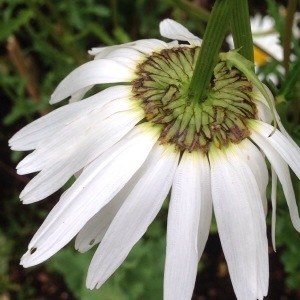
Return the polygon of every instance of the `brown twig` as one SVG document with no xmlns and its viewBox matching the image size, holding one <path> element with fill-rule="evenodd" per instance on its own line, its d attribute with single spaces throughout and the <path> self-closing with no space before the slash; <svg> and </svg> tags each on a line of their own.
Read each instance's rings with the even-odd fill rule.
<svg viewBox="0 0 300 300">
<path fill-rule="evenodd" d="M 34 72 L 34 68 L 28 62 L 28 58 L 24 54 L 15 36 L 11 35 L 8 39 L 7 44 L 7 48 L 8 54 L 13 64 L 16 68 L 21 78 L 25 80 L 26 88 L 28 95 L 37 102 L 41 101 L 40 100 L 40 94 L 38 86 L 36 77 Z M 41 116 L 45 114 L 49 111 L 43 109 L 39 112 Z"/>
</svg>

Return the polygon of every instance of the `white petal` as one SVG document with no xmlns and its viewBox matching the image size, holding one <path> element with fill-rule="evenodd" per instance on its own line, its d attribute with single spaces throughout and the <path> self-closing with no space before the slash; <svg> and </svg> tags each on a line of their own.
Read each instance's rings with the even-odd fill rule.
<svg viewBox="0 0 300 300">
<path fill-rule="evenodd" d="M 279 128 L 282 133 L 294 146 L 294 147 L 299 148 L 299 147 L 296 143 L 291 137 L 285 129 L 281 121 L 279 114 L 275 111 L 275 117 Z"/>
<path fill-rule="evenodd" d="M 69 103 L 77 102 L 78 101 L 82 100 L 82 99 L 84 96 L 94 85 L 89 85 L 91 86 L 88 86 L 77 91 L 76 93 L 72 94 L 71 98 L 69 99 Z"/>
<path fill-rule="evenodd" d="M 272 220 L 271 229 L 272 245 L 275 252 L 276 250 L 275 236 L 276 232 L 276 207 L 277 189 L 277 175 L 273 167 L 272 168 L 272 186 L 271 193 L 272 211 Z"/>
<path fill-rule="evenodd" d="M 158 137 L 158 130 L 149 126 L 149 124 L 143 124 L 136 127 L 121 141 L 115 145 L 85 168 L 73 185 L 63 194 L 60 200 L 50 213 L 30 243 L 28 252 L 22 257 L 21 264 L 27 267 L 37 264 L 47 259 L 59 250 L 71 240 L 88 221 L 120 191 L 145 160 Z"/>
<path fill-rule="evenodd" d="M 119 63 L 130 69 L 135 70 L 137 65 L 138 64 L 139 64 L 145 60 L 145 57 L 146 56 L 134 49 L 128 48 L 123 46 L 107 53 L 105 56 L 105 58 Z"/>
<path fill-rule="evenodd" d="M 123 195 L 117 197 L 117 196 L 102 208 L 97 214 L 93 216 L 93 218 L 88 221 L 80 231 L 77 236 L 75 242 L 75 248 L 80 252 L 85 252 L 87 251 L 102 240 L 108 228 L 111 223 L 117 212 L 120 208 L 124 201 Z M 119 195 L 124 189 L 124 188 L 117 194 Z"/>
<path fill-rule="evenodd" d="M 156 39 L 143 39 L 145 40 L 141 40 L 130 43 L 130 46 L 135 49 L 149 56 L 155 52 L 159 52 L 162 50 L 167 48 L 167 44 L 163 41 Z"/>
<path fill-rule="evenodd" d="M 132 129 L 143 116 L 139 113 L 135 114 L 132 112 L 120 112 L 113 115 L 102 122 L 98 122 L 96 115 L 95 123 L 90 119 L 86 119 L 88 124 L 80 123 L 77 131 L 73 128 L 68 129 L 66 133 L 62 131 L 59 140 L 51 140 L 46 147 L 37 149 L 23 160 L 18 173 L 27 173 L 42 170 L 39 174 L 34 177 L 26 186 L 19 196 L 25 205 L 26 204 L 38 201 L 52 194 L 65 184 L 70 178 L 70 177 L 83 168 L 89 163 L 108 149 L 117 142 Z"/>
<path fill-rule="evenodd" d="M 224 150 L 214 149 L 210 153 L 210 157 L 212 181 L 212 193 L 214 210 L 217 222 L 222 247 L 227 261 L 232 282 L 236 295 L 238 299 L 262 299 L 267 294 L 268 284 L 268 246 L 266 234 L 266 227 L 264 213 L 256 180 L 247 162 L 239 151 L 239 148 L 233 145 L 230 149 L 226 149 L 226 156 Z"/>
<path fill-rule="evenodd" d="M 77 236 L 75 242 L 75 248 L 79 250 L 80 252 L 84 252 L 88 250 L 96 244 L 100 242 L 103 238 L 106 232 L 117 212 L 136 184 L 140 177 L 140 171 L 138 171 L 130 180 L 110 202 L 104 207 L 90 220 L 85 225 L 80 231 Z"/>
<path fill-rule="evenodd" d="M 127 86 L 117 86 L 108 88 L 103 91 L 92 96 L 82 101 L 63 106 L 40 118 L 29 124 L 16 133 L 9 141 L 9 144 L 13 150 L 31 150 L 35 148 L 44 141 L 48 141 L 52 136 L 56 136 L 62 129 L 80 118 L 81 116 L 88 115 L 95 110 L 101 112 L 104 105 L 116 99 L 125 99 L 130 97 L 131 93 L 131 88 Z"/>
<path fill-rule="evenodd" d="M 169 19 L 164 19 L 160 24 L 160 34 L 164 37 L 175 40 L 184 41 L 188 41 L 191 45 L 200 46 L 201 44 L 201 39 L 194 35 L 187 29 L 176 21 Z"/>
<path fill-rule="evenodd" d="M 266 162 L 262 154 L 254 144 L 250 141 L 246 139 L 241 143 L 236 146 L 240 148 L 241 154 L 244 154 L 244 159 L 251 170 L 256 180 L 260 193 L 265 213 L 266 216 L 267 212 L 267 204 L 266 189 L 269 181 L 269 177 Z"/>
<path fill-rule="evenodd" d="M 279 150 L 274 147 L 273 149 L 273 143 L 270 143 L 270 138 L 267 137 L 261 134 L 261 132 L 257 132 L 253 129 L 251 136 L 254 142 L 263 150 L 275 171 L 281 183 L 288 206 L 292 222 L 296 230 L 300 232 L 300 221 L 298 209 L 292 183 L 288 166 L 284 160 L 279 154 L 282 154 L 277 152 Z M 289 144 L 289 141 L 285 139 L 284 143 Z M 280 133 L 280 137 L 284 136 Z M 290 155 L 294 155 L 291 152 Z"/>
<path fill-rule="evenodd" d="M 36 150 L 23 159 L 17 166 L 18 174 L 24 174 L 39 171 L 46 167 L 47 165 L 52 164 L 60 160 L 64 161 L 64 159 L 73 155 L 71 154 L 81 150 L 88 146 L 93 146 L 93 143 L 97 143 L 105 138 L 105 142 L 110 139 L 110 130 L 112 135 L 115 133 L 118 135 L 117 130 L 123 131 L 122 126 L 130 125 L 131 128 L 143 118 L 144 114 L 141 108 L 136 109 L 136 104 L 128 100 L 120 100 L 118 101 L 112 101 L 108 107 L 104 106 L 101 110 L 92 110 L 89 114 L 80 116 L 72 122 L 67 124 L 59 130 L 59 135 L 57 134 L 43 141 L 37 146 Z M 96 150 L 93 148 L 86 151 L 92 152 Z M 125 134 L 124 132 L 121 136 Z"/>
<path fill-rule="evenodd" d="M 50 103 L 56 103 L 76 93 L 80 90 L 94 84 L 114 83 L 123 82 L 129 82 L 133 80 L 136 76 L 133 70 L 115 61 L 106 59 L 99 60 L 94 60 L 86 63 L 82 65 L 73 71 L 66 77 L 62 80 L 53 93 L 51 97 Z"/>
<path fill-rule="evenodd" d="M 254 100 L 256 106 L 258 110 L 258 119 L 269 124 L 273 121 L 273 118 L 270 107 L 264 96 L 262 94 L 258 89 L 259 88 L 255 87 L 253 89 L 252 96 Z M 273 95 L 267 86 L 263 84 L 264 88 L 272 102 L 275 103 L 274 101 L 274 97 Z M 276 110 L 274 110 L 276 116 Z"/>
<path fill-rule="evenodd" d="M 172 146 L 157 146 L 153 148 L 148 159 L 139 171 L 138 179 L 136 185 L 122 206 L 113 220 L 93 258 L 89 270 L 87 280 L 87 285 L 89 288 L 100 287 L 107 279 L 119 266 L 124 260 L 133 246 L 142 236 L 159 211 L 163 202 L 169 191 L 178 161 L 179 155 Z"/>
<path fill-rule="evenodd" d="M 172 300 L 191 299 L 197 272 L 198 260 L 202 253 L 208 236 L 211 219 L 212 207 L 211 198 L 205 198 L 205 191 L 210 190 L 210 187 L 203 184 L 210 178 L 208 160 L 197 152 L 188 153 L 186 150 L 176 171 L 172 186 L 172 192 L 168 216 L 167 247 L 164 282 L 164 300 Z M 198 231 L 201 238 L 201 242 L 198 241 Z M 198 252 L 200 247 L 201 254 Z"/>
<path fill-rule="evenodd" d="M 258 120 L 252 120 L 249 124 L 252 129 L 260 135 L 264 139 L 265 143 L 270 144 L 282 157 L 294 172 L 300 179 L 300 149 L 295 143 L 291 143 L 289 139 L 283 134 L 278 130 L 273 133 L 274 127 Z"/>
<path fill-rule="evenodd" d="M 134 102 L 125 98 L 112 101 L 108 104 L 99 108 L 91 109 L 86 113 L 77 116 L 77 118 L 67 123 L 62 122 L 59 134 L 54 134 L 46 139 L 41 140 L 38 144 L 35 151 L 29 155 L 19 163 L 17 167 L 19 174 L 24 174 L 39 171 L 47 165 L 47 161 L 56 160 L 61 156 L 64 157 L 64 156 L 68 157 L 70 153 L 74 152 L 80 147 L 84 148 L 85 142 L 89 143 L 102 138 L 103 135 L 108 135 L 109 131 L 112 130 L 112 134 L 117 128 L 121 130 L 121 126 L 125 126 L 131 120 L 134 124 L 142 119 L 144 115 L 143 110 L 139 107 L 138 102 Z"/>
<path fill-rule="evenodd" d="M 208 159 L 206 156 L 200 156 L 201 171 L 200 180 L 201 194 L 200 213 L 199 225 L 198 234 L 198 259 L 199 261 L 204 250 L 209 233 L 210 226 L 211 222 L 212 212 L 212 205 L 211 184 L 211 180 L 210 167 Z"/>
<path fill-rule="evenodd" d="M 114 50 L 119 49 L 126 47 L 129 47 L 138 51 L 146 55 L 150 55 L 154 52 L 158 52 L 163 49 L 167 48 L 167 44 L 164 42 L 160 40 L 156 39 L 142 39 L 144 40 L 139 40 L 132 42 L 120 45 L 116 45 L 107 47 L 97 48 L 92 48 L 89 52 L 90 55 L 95 55 L 95 59 L 106 58 L 106 57 L 110 52 Z"/>
<path fill-rule="evenodd" d="M 258 111 L 258 119 L 262 121 L 270 124 L 271 123 L 273 119 L 270 108 L 269 107 L 267 103 L 264 103 L 261 101 L 256 100 L 258 99 L 254 99 L 254 102 Z"/>
</svg>

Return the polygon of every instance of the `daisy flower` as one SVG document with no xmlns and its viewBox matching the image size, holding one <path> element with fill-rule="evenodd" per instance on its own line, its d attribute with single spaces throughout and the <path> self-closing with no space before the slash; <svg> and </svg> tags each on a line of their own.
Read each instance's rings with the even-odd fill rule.
<svg viewBox="0 0 300 300">
<path fill-rule="evenodd" d="M 175 21 L 167 19 L 160 23 L 160 34 L 174 41 L 168 43 L 154 39 L 140 40 L 122 45 L 91 49 L 95 59 L 74 70 L 58 85 L 51 98 L 51 104 L 69 98 L 71 102 L 26 126 L 13 136 L 9 142 L 12 149 L 21 151 L 34 150 L 17 165 L 18 174 L 39 172 L 28 184 L 21 193 L 20 198 L 26 204 L 42 200 L 59 189 L 75 174 L 77 179 L 65 192 L 32 239 L 20 263 L 26 268 L 40 263 L 52 256 L 75 237 L 75 247 L 81 252 L 87 251 L 95 245 L 99 244 L 89 267 L 87 278 L 87 288 L 99 288 L 123 262 L 132 248 L 143 235 L 158 213 L 167 195 L 171 193 L 168 213 L 167 240 L 164 283 L 164 300 L 191 300 L 197 271 L 197 267 L 208 237 L 212 214 L 214 212 L 223 249 L 228 266 L 234 290 L 238 299 L 263 299 L 268 289 L 268 243 L 266 233 L 266 224 L 268 171 L 265 158 L 269 160 L 283 187 L 293 224 L 300 231 L 300 222 L 288 166 L 300 177 L 300 150 L 284 130 L 276 113 L 277 120 L 282 132 L 270 125 L 272 118 L 271 110 L 261 92 L 236 67 L 228 68 L 225 62 L 219 61 L 215 68 L 206 99 L 202 104 L 190 94 L 189 86 L 201 44 L 201 40 Z M 95 84 L 115 84 L 85 99 L 84 94 Z M 272 201 L 275 209 L 275 192 Z"/>
<path fill-rule="evenodd" d="M 255 61 L 258 66 L 262 66 L 273 57 L 275 59 L 280 62 L 284 61 L 283 60 L 283 49 L 280 43 L 280 36 L 279 32 L 275 29 L 275 23 L 273 18 L 267 15 L 264 16 L 257 14 L 251 18 L 251 29 L 253 33 L 253 43 L 258 47 L 254 47 L 254 51 Z M 299 38 L 300 34 L 299 26 L 298 28 L 297 24 L 299 17 L 299 13 L 296 13 L 294 17 L 294 24 L 293 22 L 292 32 L 295 37 Z M 295 55 L 292 55 L 290 59 L 295 60 Z M 282 11 L 283 16 L 286 11 Z"/>
<path fill-rule="evenodd" d="M 251 28 L 253 35 L 253 42 L 255 45 L 254 49 L 254 53 L 255 61 L 257 66 L 261 66 L 265 64 L 272 57 L 279 61 L 283 61 L 283 49 L 280 43 L 280 37 L 279 33 L 275 28 L 275 23 L 273 18 L 267 15 L 263 16 L 257 14 L 251 18 Z"/>
</svg>

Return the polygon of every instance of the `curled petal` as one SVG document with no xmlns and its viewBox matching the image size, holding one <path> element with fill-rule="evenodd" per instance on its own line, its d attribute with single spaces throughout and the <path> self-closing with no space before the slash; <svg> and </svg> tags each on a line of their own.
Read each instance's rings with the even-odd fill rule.
<svg viewBox="0 0 300 300">
<path fill-rule="evenodd" d="M 160 24 L 160 32 L 162 36 L 173 40 L 186 41 L 190 43 L 191 45 L 200 46 L 202 42 L 201 39 L 194 35 L 187 29 L 176 21 L 169 19 L 164 19 Z"/>
<path fill-rule="evenodd" d="M 88 62 L 82 65 L 73 71 L 66 77 L 62 80 L 53 93 L 51 97 L 50 103 L 56 103 L 66 98 L 91 85 L 109 83 L 128 82 L 132 81 L 135 77 L 134 70 L 131 69 L 118 62 L 112 60 L 106 59 L 101 59 Z"/>
</svg>

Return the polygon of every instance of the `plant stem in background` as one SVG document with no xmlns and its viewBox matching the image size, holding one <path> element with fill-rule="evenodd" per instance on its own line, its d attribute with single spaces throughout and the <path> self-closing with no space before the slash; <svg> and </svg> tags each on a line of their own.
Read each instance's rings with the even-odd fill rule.
<svg viewBox="0 0 300 300">
<path fill-rule="evenodd" d="M 289 69 L 289 61 L 291 50 L 291 49 L 292 29 L 293 25 L 295 10 L 296 12 L 297 1 L 295 0 L 289 0 L 288 3 L 287 8 L 287 12 L 285 20 L 284 34 L 283 39 L 284 63 L 284 67 L 286 71 L 287 73 Z"/>
</svg>

